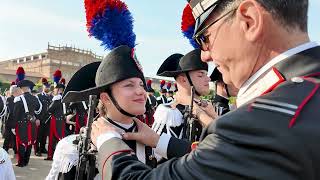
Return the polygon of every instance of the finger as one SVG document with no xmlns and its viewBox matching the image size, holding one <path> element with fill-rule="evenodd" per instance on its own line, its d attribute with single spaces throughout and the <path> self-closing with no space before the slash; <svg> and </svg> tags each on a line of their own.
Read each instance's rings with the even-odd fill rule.
<svg viewBox="0 0 320 180">
<path fill-rule="evenodd" d="M 127 140 L 134 140 L 138 141 L 140 139 L 140 135 L 137 133 L 124 133 L 123 136 L 124 139 Z"/>
<path fill-rule="evenodd" d="M 144 126 L 145 124 L 140 121 L 139 119 L 135 118 L 132 119 L 135 121 L 138 127 L 138 129 L 139 129 Z M 140 128 L 139 127 L 140 127 Z"/>
</svg>

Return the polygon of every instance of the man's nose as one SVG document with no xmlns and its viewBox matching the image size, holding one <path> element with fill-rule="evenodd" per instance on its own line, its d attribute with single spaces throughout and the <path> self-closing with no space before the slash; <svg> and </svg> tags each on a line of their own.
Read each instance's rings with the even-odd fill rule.
<svg viewBox="0 0 320 180">
<path fill-rule="evenodd" d="M 208 62 L 212 61 L 212 59 L 210 55 L 210 51 L 201 51 L 201 60 L 204 62 Z"/>
</svg>

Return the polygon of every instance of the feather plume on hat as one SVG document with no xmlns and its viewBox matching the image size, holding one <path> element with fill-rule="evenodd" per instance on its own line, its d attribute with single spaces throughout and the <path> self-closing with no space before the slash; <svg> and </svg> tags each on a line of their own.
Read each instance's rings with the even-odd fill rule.
<svg viewBox="0 0 320 180">
<path fill-rule="evenodd" d="M 194 17 L 192 13 L 192 10 L 189 4 L 187 4 L 184 9 L 183 12 L 181 24 L 181 29 L 184 37 L 186 37 L 189 41 L 189 43 L 196 49 L 200 47 L 198 45 L 193 38 L 193 36 L 195 28 L 195 21 Z"/>
<path fill-rule="evenodd" d="M 21 67 L 18 67 L 16 71 L 16 75 L 17 79 L 16 78 L 16 83 L 20 81 L 25 79 L 25 73 L 24 68 L 20 66 Z"/>
</svg>

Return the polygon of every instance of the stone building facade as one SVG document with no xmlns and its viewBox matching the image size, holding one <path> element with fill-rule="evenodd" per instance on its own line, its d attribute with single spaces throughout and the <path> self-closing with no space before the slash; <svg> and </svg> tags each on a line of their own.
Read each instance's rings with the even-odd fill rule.
<svg viewBox="0 0 320 180">
<path fill-rule="evenodd" d="M 21 65 L 24 69 L 26 74 L 26 78 L 36 82 L 43 77 L 50 79 L 52 79 L 53 73 L 58 69 L 62 70 L 62 75 L 66 80 L 68 82 L 74 73 L 83 66 L 89 63 L 97 61 L 101 61 L 103 57 L 97 55 L 90 50 L 85 50 L 67 46 L 53 46 L 49 44 L 48 45 L 46 52 L 26 56 L 12 59 L 6 60 L 0 62 L 0 81 L 8 81 L 10 82 L 16 80 L 16 69 Z"/>
<path fill-rule="evenodd" d="M 10 82 L 15 81 L 16 77 L 16 69 L 21 65 L 24 69 L 26 74 L 26 78 L 36 83 L 43 77 L 50 79 L 53 79 L 53 73 L 58 69 L 62 70 L 62 75 L 66 80 L 66 84 L 75 72 L 85 65 L 92 62 L 101 61 L 104 57 L 97 55 L 90 50 L 85 50 L 65 45 L 66 46 L 55 46 L 48 44 L 46 51 L 42 53 L 34 54 L 12 59 L 5 60 L 0 62 L 0 82 Z M 160 79 L 146 77 L 146 79 L 153 79 L 152 87 L 157 90 L 160 85 Z M 172 83 L 172 89 L 174 89 L 173 81 Z"/>
</svg>

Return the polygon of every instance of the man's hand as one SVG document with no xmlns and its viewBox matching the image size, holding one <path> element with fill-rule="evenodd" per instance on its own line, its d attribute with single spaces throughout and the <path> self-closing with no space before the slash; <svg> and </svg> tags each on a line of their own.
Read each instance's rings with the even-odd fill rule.
<svg viewBox="0 0 320 180">
<path fill-rule="evenodd" d="M 213 105 L 211 104 L 213 103 L 208 103 L 210 102 L 206 103 L 206 106 L 199 106 L 199 108 L 200 108 L 208 114 L 206 115 L 208 115 L 214 119 L 216 119 L 218 116 L 216 112 L 215 113 L 215 109 Z"/>
<path fill-rule="evenodd" d="M 209 104 L 205 107 L 199 106 L 195 103 L 193 109 L 193 113 L 199 120 L 202 124 L 202 125 L 206 127 L 207 126 L 218 117 L 218 116 L 214 110 L 214 109 L 211 103 L 207 103 Z"/>
<path fill-rule="evenodd" d="M 97 139 L 99 136 L 99 135 L 107 133 L 115 133 L 122 134 L 119 129 L 116 129 L 113 125 L 108 122 L 103 119 L 105 118 L 98 118 L 98 120 L 94 122 L 93 121 L 91 135 L 91 139 L 94 145 L 97 145 Z"/>
<path fill-rule="evenodd" d="M 154 148 L 157 146 L 160 136 L 148 126 L 136 118 L 134 119 L 137 125 L 138 131 L 139 132 L 131 133 L 125 133 L 123 134 L 123 138 L 127 140 L 135 140 L 141 143 L 151 147 Z"/>
</svg>

